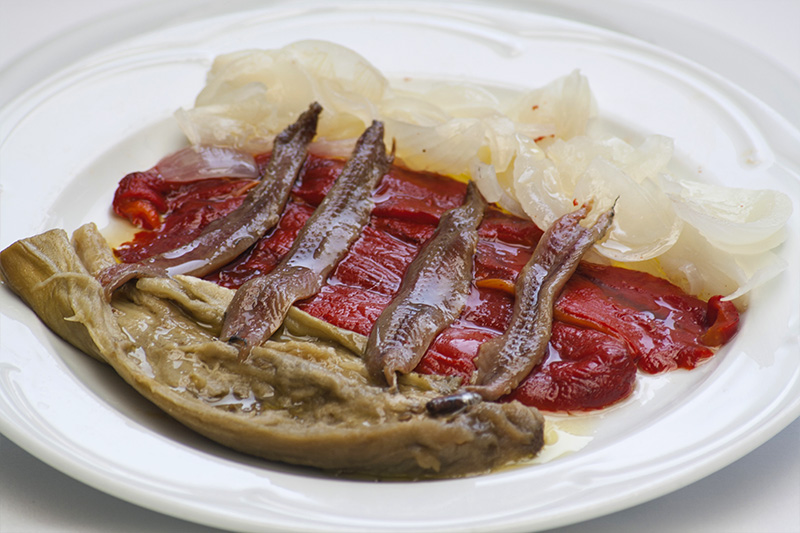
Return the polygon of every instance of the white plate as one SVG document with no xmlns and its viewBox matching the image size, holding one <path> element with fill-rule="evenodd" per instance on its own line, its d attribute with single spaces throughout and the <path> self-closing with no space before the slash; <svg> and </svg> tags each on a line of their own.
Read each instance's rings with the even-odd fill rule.
<svg viewBox="0 0 800 533">
<path fill-rule="evenodd" d="M 469 479 L 414 483 L 377 483 L 333 479 L 308 471 L 269 464 L 230 452 L 182 428 L 136 395 L 108 369 L 79 353 L 49 332 L 6 288 L 0 290 L 0 430 L 21 446 L 58 469 L 108 493 L 158 511 L 205 524 L 237 530 L 352 531 L 528 531 L 572 523 L 616 511 L 675 490 L 729 464 L 762 443 L 800 415 L 800 267 L 800 133 L 769 108 L 718 76 L 675 56 L 632 39 L 584 25 L 496 6 L 398 2 L 339 5 L 306 2 L 243 13 L 223 15 L 163 29 L 102 50 L 47 79 L 0 111 L 0 176 L 1 182 L 0 247 L 54 226 L 71 230 L 89 220 L 108 225 L 110 199 L 118 180 L 129 171 L 146 168 L 183 141 L 170 116 L 177 107 L 191 105 L 214 55 L 247 47 L 275 48 L 301 38 L 324 38 L 352 47 L 391 76 L 460 77 L 509 86 L 538 86 L 579 67 L 588 77 L 600 106 L 603 126 L 633 137 L 658 132 L 676 139 L 678 166 L 688 175 L 727 184 L 784 190 L 795 202 L 787 243 L 779 251 L 790 265 L 785 274 L 756 293 L 738 337 L 712 361 L 695 371 L 641 379 L 635 396 L 624 404 L 587 419 L 584 425 L 594 438 L 582 451 L 546 464 Z"/>
</svg>

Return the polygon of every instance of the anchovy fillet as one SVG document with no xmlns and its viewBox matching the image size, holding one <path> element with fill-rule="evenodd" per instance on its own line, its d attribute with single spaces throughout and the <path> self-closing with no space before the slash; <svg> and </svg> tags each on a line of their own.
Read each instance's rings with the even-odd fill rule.
<svg viewBox="0 0 800 533">
<path fill-rule="evenodd" d="M 278 266 L 268 274 L 251 279 L 238 289 L 227 311 L 220 338 L 239 345 L 241 357 L 246 358 L 252 348 L 264 342 L 278 329 L 294 301 L 313 296 L 319 291 L 328 275 L 346 253 L 352 243 L 358 238 L 368 221 L 373 206 L 372 191 L 379 180 L 391 167 L 393 156 L 387 154 L 383 138 L 384 128 L 382 123 L 374 122 L 362 135 L 336 182 L 301 231 L 290 250 Z"/>
<path fill-rule="evenodd" d="M 465 388 L 470 391 L 479 393 L 485 400 L 495 400 L 513 390 L 543 359 L 550 338 L 555 300 L 577 267 L 583 255 L 606 234 L 613 220 L 613 208 L 601 214 L 591 227 L 584 227 L 578 223 L 587 216 L 590 206 L 584 206 L 556 220 L 539 241 L 532 257 L 520 273 L 516 283 L 516 299 L 510 324 L 504 334 L 482 344 L 475 360 L 477 371 L 475 384 Z"/>
<path fill-rule="evenodd" d="M 184 245 L 136 263 L 114 265 L 104 270 L 98 277 L 109 299 L 115 290 L 131 279 L 143 277 L 164 277 L 178 274 L 198 276 L 203 276 L 227 264 L 246 250 L 276 224 L 288 200 L 291 189 L 299 174 L 307 157 L 307 148 L 316 133 L 318 117 L 322 110 L 318 103 L 314 103 L 298 119 L 275 138 L 273 151 L 265 173 L 258 185 L 249 192 L 241 206 L 226 216 L 210 223 L 195 239 Z"/>
<path fill-rule="evenodd" d="M 375 323 L 370 334 L 364 355 L 368 371 L 375 380 L 388 383 L 393 390 L 397 388 L 397 373 L 409 373 L 415 368 L 438 333 L 458 318 L 464 308 L 471 288 L 473 259 L 478 239 L 477 229 L 482 220 L 487 204 L 474 184 L 470 182 L 464 203 L 443 215 L 432 238 L 423 247 L 407 269 L 399 291 Z"/>
</svg>

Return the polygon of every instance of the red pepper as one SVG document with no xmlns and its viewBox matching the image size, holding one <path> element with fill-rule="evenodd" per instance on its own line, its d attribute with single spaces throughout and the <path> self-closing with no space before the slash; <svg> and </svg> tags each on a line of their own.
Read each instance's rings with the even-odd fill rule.
<svg viewBox="0 0 800 533">
<path fill-rule="evenodd" d="M 135 172 L 124 177 L 120 182 L 114 196 L 113 207 L 116 214 L 131 221 L 135 226 L 150 230 L 156 229 L 162 225 L 160 215 L 166 211 L 168 206 L 165 195 L 164 181 L 153 171 L 148 172 Z"/>
<path fill-rule="evenodd" d="M 675 368 L 692 368 L 715 353 L 715 348 L 728 342 L 738 329 L 739 314 L 733 304 L 715 296 L 707 303 L 686 294 L 670 283 L 650 275 L 614 267 L 584 264 L 568 283 L 556 305 L 556 320 L 549 358 L 510 396 L 547 410 L 593 410 L 622 399 L 630 393 L 637 364 L 645 372 L 659 372 Z M 369 225 L 317 296 L 298 303 L 298 307 L 334 325 L 366 335 L 398 287 L 403 273 L 421 245 L 432 235 L 441 213 L 462 203 L 466 185 L 450 178 L 394 168 L 376 192 L 376 206 Z M 475 260 L 475 286 L 460 319 L 439 335 L 419 365 L 416 371 L 459 376 L 468 381 L 475 368 L 472 361 L 481 342 L 500 334 L 508 324 L 514 300 L 512 285 L 543 232 L 532 223 L 491 207 L 479 229 L 480 240 Z M 235 208 L 254 181 L 221 179 L 176 184 L 164 181 L 153 170 L 124 177 L 115 197 L 115 211 L 158 230 L 140 233 L 117 251 L 122 259 L 135 261 L 192 238 L 207 223 Z M 343 161 L 310 156 L 279 225 L 242 257 L 206 278 L 234 289 L 255 274 L 271 270 L 290 247 L 300 228 L 338 175 Z M 266 164 L 268 156 L 257 156 L 258 165 Z"/>
<path fill-rule="evenodd" d="M 637 370 L 632 356 L 624 341 L 596 330 L 579 328 L 556 321 L 553 325 L 551 345 L 554 349 L 549 359 L 544 361 L 537 371 L 532 372 L 506 400 L 516 400 L 548 411 L 581 411 L 605 407 L 627 397 L 634 387 Z M 556 352 L 559 357 L 552 357 Z"/>
<path fill-rule="evenodd" d="M 721 296 L 715 296 L 708 300 L 708 311 L 706 321 L 707 330 L 701 337 L 701 341 L 708 346 L 721 346 L 728 343 L 738 330 L 739 320 L 739 315 L 738 311 L 732 302 L 723 300 Z"/>
</svg>

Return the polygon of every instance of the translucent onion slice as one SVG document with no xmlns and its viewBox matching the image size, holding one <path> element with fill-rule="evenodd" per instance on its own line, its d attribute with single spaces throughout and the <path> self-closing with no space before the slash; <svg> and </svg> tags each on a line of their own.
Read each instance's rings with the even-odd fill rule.
<svg viewBox="0 0 800 533">
<path fill-rule="evenodd" d="M 521 218 L 525 218 L 526 214 L 513 194 L 513 177 L 509 180 L 503 176 L 498 177 L 493 165 L 484 163 L 477 158 L 474 158 L 470 168 L 471 177 L 476 183 L 481 193 L 488 202 L 497 204 L 507 211 Z"/>
<path fill-rule="evenodd" d="M 516 197 L 525 213 L 541 228 L 547 228 L 560 216 L 575 208 L 572 199 L 573 189 L 564 181 L 556 165 L 542 154 L 539 158 L 531 156 L 527 157 L 526 165 L 520 162 L 515 163 L 515 168 L 520 169 L 519 175 L 514 181 L 514 192 Z"/>
<path fill-rule="evenodd" d="M 309 40 L 294 43 L 278 50 L 250 50 L 223 55 L 216 58 L 208 75 L 206 86 L 197 97 L 194 108 L 180 111 L 175 115 L 190 141 L 199 144 L 224 144 L 251 151 L 270 150 L 273 137 L 307 108 L 309 102 L 318 101 L 325 110 L 320 119 L 318 135 L 332 139 L 356 138 L 378 114 L 374 103 L 383 99 L 388 83 L 381 73 L 359 55 L 345 47 L 325 42 Z"/>
<path fill-rule="evenodd" d="M 639 184 L 646 179 L 657 180 L 659 176 L 665 172 L 673 156 L 674 148 L 674 143 L 672 139 L 661 135 L 649 135 L 638 148 L 628 154 L 624 160 L 616 159 L 626 173 Z"/>
<path fill-rule="evenodd" d="M 499 202 L 505 193 L 497 179 L 496 172 L 494 166 L 490 164 L 484 163 L 476 157 L 472 161 L 470 167 L 470 175 L 475 182 L 479 190 L 488 203 L 495 203 Z"/>
<path fill-rule="evenodd" d="M 570 74 L 556 80 L 541 88 L 525 93 L 508 109 L 506 114 L 514 121 L 524 123 L 552 124 L 556 126 L 555 137 L 563 139 L 567 139 L 584 134 L 589 119 L 596 115 L 596 105 L 593 98 L 588 81 L 579 71 L 575 70 Z"/>
<path fill-rule="evenodd" d="M 498 95 L 486 88 L 469 83 L 441 82 L 429 82 L 427 83 L 418 83 L 416 87 L 410 86 L 396 90 L 396 94 L 414 95 L 414 97 L 432 105 L 453 117 L 466 117 L 477 118 L 493 115 L 501 110 L 501 100 Z"/>
<path fill-rule="evenodd" d="M 385 120 L 386 138 L 393 138 L 397 144 L 396 157 L 411 169 L 435 172 L 458 176 L 468 174 L 470 161 L 479 152 L 484 140 L 484 128 L 478 119 L 454 119 L 435 126 L 421 126 L 390 119 Z"/>
<path fill-rule="evenodd" d="M 655 179 L 665 170 L 673 155 L 673 141 L 667 137 L 655 135 L 647 137 L 638 148 L 616 137 L 596 138 L 580 135 L 566 141 L 557 140 L 547 147 L 547 156 L 558 168 L 564 179 L 571 183 L 576 183 L 578 179 L 586 170 L 591 162 L 599 157 L 611 162 L 636 182 L 641 183 L 646 179 Z"/>
<path fill-rule="evenodd" d="M 406 164 L 417 170 L 432 170 L 452 175 L 468 173 L 471 159 L 477 155 L 486 163 L 494 164 L 499 173 L 505 171 L 517 155 L 515 135 L 521 133 L 535 139 L 583 133 L 593 105 L 587 81 L 577 71 L 543 88 L 524 93 L 454 82 L 399 83 L 400 88 L 393 88 L 382 74 L 362 57 L 351 50 L 332 43 L 311 40 L 298 42 L 276 50 L 251 50 L 223 55 L 215 60 L 204 88 L 198 96 L 194 108 L 176 112 L 177 121 L 193 144 L 221 144 L 255 152 L 271 150 L 272 138 L 305 109 L 310 101 L 318 101 L 324 109 L 317 132 L 321 145 L 336 149 L 338 141 L 355 139 L 374 118 L 393 124 L 398 147 L 402 147 L 401 138 L 426 151 L 414 156 L 408 151 L 403 157 Z M 518 111 L 514 116 L 506 115 L 506 110 L 516 107 Z"/>
<path fill-rule="evenodd" d="M 612 228 L 607 239 L 595 246 L 599 252 L 612 260 L 624 262 L 647 260 L 661 255 L 677 241 L 683 224 L 681 219 L 677 217 L 670 202 L 655 182 L 648 179 L 638 184 L 627 174 L 603 158 L 596 158 L 590 164 L 576 185 L 574 196 L 579 203 L 594 201 L 597 211 L 603 212 L 616 203 L 616 214 Z"/>
<path fill-rule="evenodd" d="M 449 121 L 453 117 L 440 107 L 435 105 L 420 98 L 409 95 L 401 97 L 397 96 L 390 97 L 381 102 L 381 118 L 388 119 L 424 127 L 435 127 Z"/>
<path fill-rule="evenodd" d="M 734 253 L 747 254 L 757 254 L 772 249 L 783 241 L 785 237 L 783 229 L 792 212 L 792 203 L 790 198 L 783 193 L 767 190 L 749 190 L 676 179 L 664 176 L 662 180 L 662 186 L 673 203 L 678 215 L 700 231 L 705 237 L 717 247 Z"/>
<path fill-rule="evenodd" d="M 175 181 L 187 181 L 201 179 L 225 177 L 258 179 L 258 169 L 254 158 L 251 154 L 227 147 L 201 145 L 187 147 L 165 157 L 158 162 L 156 167 L 163 178 Z"/>
<path fill-rule="evenodd" d="M 609 238 L 594 250 L 595 258 L 630 263 L 633 268 L 645 268 L 688 285 L 690 293 L 740 295 L 780 269 L 780 263 L 770 251 L 784 240 L 783 227 L 792 210 L 791 201 L 779 192 L 731 189 L 664 177 L 673 155 L 672 139 L 654 134 L 637 146 L 617 137 L 601 138 L 586 136 L 587 125 L 597 110 L 587 79 L 577 70 L 538 89 L 522 91 L 463 83 L 403 79 L 391 84 L 377 69 L 352 50 L 324 41 L 301 41 L 276 50 L 251 50 L 218 57 L 193 109 L 176 111 L 177 121 L 193 145 L 222 145 L 253 153 L 270 150 L 273 137 L 316 100 L 324 109 L 312 151 L 319 154 L 346 157 L 351 151 L 355 140 L 374 118 L 386 122 L 387 144 L 395 138 L 398 161 L 414 170 L 427 170 L 461 178 L 473 177 L 484 196 L 516 215 L 529 217 L 543 229 L 574 208 L 575 202 L 593 201 L 602 209 L 616 201 L 616 220 Z"/>
<path fill-rule="evenodd" d="M 733 300 L 738 299 L 742 305 L 746 305 L 745 297 L 752 290 L 773 278 L 786 268 L 786 262 L 772 252 L 739 255 L 730 253 L 713 245 L 694 227 L 686 224 L 676 244 L 658 258 L 658 264 L 668 278 L 689 293 L 705 298 L 718 294 L 726 295 L 726 299 Z"/>
<path fill-rule="evenodd" d="M 488 152 L 486 159 L 491 161 L 495 166 L 498 172 L 504 172 L 514 164 L 515 166 L 525 160 L 526 152 L 535 152 L 540 156 L 540 150 L 534 140 L 554 134 L 555 125 L 548 124 L 532 125 L 523 125 L 516 123 L 505 117 L 492 117 L 483 120 L 486 127 L 486 140 Z"/>
</svg>

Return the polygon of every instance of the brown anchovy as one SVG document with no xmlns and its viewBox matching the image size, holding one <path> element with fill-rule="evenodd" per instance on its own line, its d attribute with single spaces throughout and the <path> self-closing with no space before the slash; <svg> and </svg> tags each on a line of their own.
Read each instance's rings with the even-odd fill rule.
<svg viewBox="0 0 800 533">
<path fill-rule="evenodd" d="M 315 102 L 295 122 L 276 136 L 272 154 L 264 175 L 258 184 L 249 192 L 241 206 L 226 216 L 211 222 L 200 235 L 187 244 L 136 263 L 114 265 L 101 272 L 98 277 L 109 299 L 115 290 L 131 279 L 143 277 L 162 277 L 180 274 L 203 276 L 227 264 L 247 249 L 276 224 L 288 200 L 291 189 L 299 174 L 307 157 L 307 148 L 316 133 L 318 117 L 322 110 L 321 106 Z"/>
<path fill-rule="evenodd" d="M 379 180 L 391 167 L 393 156 L 386 153 L 383 123 L 373 122 L 358 141 L 353 153 L 331 189 L 304 226 L 287 255 L 269 274 L 251 279 L 239 288 L 227 310 L 220 338 L 239 345 L 241 358 L 246 358 L 252 348 L 264 342 L 278 329 L 294 301 L 313 296 L 319 291 L 328 275 L 346 253 L 352 243 L 358 238 L 368 221 L 373 206 L 372 191 Z"/>
<path fill-rule="evenodd" d="M 543 359 L 550 338 L 554 302 L 564 286 L 576 269 L 582 256 L 605 235 L 613 220 L 614 212 L 613 208 L 601 214 L 593 225 L 588 228 L 578 224 L 589 212 L 590 206 L 584 205 L 579 209 L 556 220 L 539 241 L 532 257 L 520 273 L 516 283 L 516 299 L 510 324 L 504 334 L 482 344 L 476 357 L 477 375 L 474 385 L 465 388 L 478 393 L 486 400 L 495 400 L 513 390 Z"/>
<path fill-rule="evenodd" d="M 364 355 L 367 368 L 374 380 L 388 383 L 393 390 L 397 384 L 397 373 L 409 373 L 415 368 L 438 333 L 453 322 L 462 312 L 471 288 L 473 259 L 478 239 L 477 229 L 483 218 L 486 203 L 474 183 L 469 183 L 464 204 L 443 214 L 434 235 L 423 247 L 407 269 L 399 291 L 374 324 L 367 342 Z"/>
</svg>

